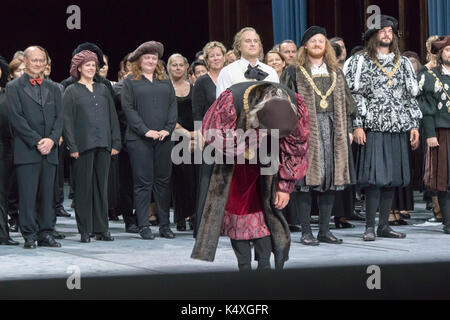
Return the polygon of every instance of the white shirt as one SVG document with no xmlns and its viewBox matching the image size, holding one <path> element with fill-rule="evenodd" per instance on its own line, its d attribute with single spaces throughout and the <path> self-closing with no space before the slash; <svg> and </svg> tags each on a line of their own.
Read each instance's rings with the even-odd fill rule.
<svg viewBox="0 0 450 320">
<path fill-rule="evenodd" d="M 216 91 L 216 98 L 218 98 L 221 93 L 233 85 L 239 83 L 244 82 L 257 81 L 254 79 L 247 79 L 244 75 L 248 68 L 250 62 L 245 59 L 241 57 L 240 59 L 230 64 L 222 69 L 219 75 L 217 80 Z M 257 60 L 255 66 L 259 66 L 258 67 L 269 75 L 263 80 L 265 81 L 279 83 L 279 79 L 277 74 L 275 70 L 271 67 Z"/>
<path fill-rule="evenodd" d="M 328 75 L 329 73 L 327 67 L 328 66 L 324 63 L 323 62 L 321 66 L 317 66 L 313 64 L 312 65 L 311 69 L 311 73 L 313 76 L 318 75 Z"/>
<path fill-rule="evenodd" d="M 450 76 L 450 71 L 446 68 L 443 66 L 442 67 L 442 74 L 445 75 Z"/>
</svg>

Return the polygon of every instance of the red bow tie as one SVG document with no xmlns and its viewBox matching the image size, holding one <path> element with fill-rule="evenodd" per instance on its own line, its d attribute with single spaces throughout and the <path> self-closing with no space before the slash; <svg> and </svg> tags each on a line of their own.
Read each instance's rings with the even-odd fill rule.
<svg viewBox="0 0 450 320">
<path fill-rule="evenodd" d="M 39 79 L 29 79 L 29 80 L 31 84 L 31 85 L 35 86 L 38 85 L 36 84 L 41 85 L 43 80 L 42 78 L 37 78 Z"/>
</svg>

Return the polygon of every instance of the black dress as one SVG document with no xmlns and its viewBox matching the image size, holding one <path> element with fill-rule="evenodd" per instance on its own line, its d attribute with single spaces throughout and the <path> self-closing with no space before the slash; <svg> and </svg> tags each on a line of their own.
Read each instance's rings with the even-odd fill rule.
<svg viewBox="0 0 450 320">
<path fill-rule="evenodd" d="M 193 119 L 196 121 L 202 121 L 205 114 L 209 108 L 214 102 L 216 99 L 216 86 L 211 78 L 208 74 L 206 74 L 198 78 L 193 89 L 192 98 L 192 107 Z"/>
<path fill-rule="evenodd" d="M 195 209 L 197 189 L 197 184 L 196 169 L 193 163 L 193 154 L 191 154 L 191 164 L 173 164 L 172 178 L 173 188 L 172 186 L 174 209 L 174 221 L 176 223 L 194 215 Z M 193 88 L 191 84 L 189 94 L 185 97 L 177 97 L 178 115 L 178 123 L 184 128 L 190 132 L 194 131 L 194 122 L 192 108 L 192 96 Z M 175 143 L 176 145 L 182 142 L 181 140 Z"/>
</svg>

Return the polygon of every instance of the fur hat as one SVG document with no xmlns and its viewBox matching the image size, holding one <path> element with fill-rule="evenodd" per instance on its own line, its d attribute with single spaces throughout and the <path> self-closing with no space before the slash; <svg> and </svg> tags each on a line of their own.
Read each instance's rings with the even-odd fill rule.
<svg viewBox="0 0 450 320">
<path fill-rule="evenodd" d="M 0 87 L 3 88 L 6 86 L 7 80 L 8 77 L 10 72 L 8 64 L 6 60 L 1 56 L 0 57 L 0 64 L 1 72 L 0 83 Z"/>
<path fill-rule="evenodd" d="M 364 40 L 366 41 L 370 40 L 370 38 L 380 30 L 386 27 L 392 27 L 394 35 L 398 33 L 398 28 L 399 24 L 397 19 L 393 17 L 386 15 L 380 15 L 380 28 L 376 28 L 376 27 L 368 29 L 365 33 L 364 36 Z"/>
<path fill-rule="evenodd" d="M 73 57 L 78 53 L 79 53 L 84 50 L 88 50 L 95 53 L 97 56 L 99 69 L 103 67 L 105 64 L 104 60 L 103 59 L 103 53 L 101 49 L 95 44 L 93 43 L 86 42 L 81 44 L 73 51 L 72 56 Z"/>
<path fill-rule="evenodd" d="M 70 74 L 73 78 L 79 79 L 80 77 L 80 73 L 78 70 L 79 66 L 80 67 L 84 64 L 90 61 L 94 61 L 98 67 L 98 60 L 97 56 L 94 52 L 87 50 L 83 50 L 75 55 L 72 59 L 71 63 Z"/>
<path fill-rule="evenodd" d="M 326 29 L 323 28 L 318 26 L 311 26 L 310 28 L 306 30 L 301 41 L 301 46 L 303 46 L 307 43 L 309 39 L 318 34 L 323 34 L 327 39 L 327 34 Z"/>
<path fill-rule="evenodd" d="M 148 41 L 143 43 L 142 43 L 136 50 L 129 55 L 128 60 L 128 61 L 133 62 L 139 59 L 142 55 L 150 53 L 153 54 L 158 54 L 158 58 L 161 59 L 162 56 L 164 51 L 164 47 L 162 43 L 154 41 Z"/>
<path fill-rule="evenodd" d="M 434 54 L 438 54 L 441 49 L 447 47 L 445 46 L 450 46 L 450 36 L 443 36 L 436 40 L 437 41 L 432 42 L 431 49 L 431 53 Z"/>
<path fill-rule="evenodd" d="M 257 116 L 259 124 L 259 128 L 264 129 L 279 129 L 279 137 L 282 138 L 289 136 L 293 132 L 297 126 L 298 120 L 298 116 L 294 110 L 289 100 L 276 97 L 268 99 L 263 108 L 257 112 Z"/>
</svg>

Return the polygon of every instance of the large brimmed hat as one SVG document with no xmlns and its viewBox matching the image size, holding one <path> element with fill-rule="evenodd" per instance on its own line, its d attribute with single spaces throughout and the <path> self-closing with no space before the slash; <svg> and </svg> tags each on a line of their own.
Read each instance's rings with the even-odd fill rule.
<svg viewBox="0 0 450 320">
<path fill-rule="evenodd" d="M 264 129 L 279 129 L 279 137 L 282 138 L 289 136 L 293 132 L 297 126 L 298 122 L 298 116 L 289 100 L 277 97 L 272 98 L 268 99 L 263 108 L 257 112 L 257 115 L 259 123 L 259 128 Z"/>
<path fill-rule="evenodd" d="M 163 56 L 164 48 L 163 44 L 159 42 L 155 41 L 148 41 L 143 43 L 133 52 L 132 52 L 128 58 L 128 61 L 133 62 L 139 59 L 142 55 L 147 54 L 157 54 L 159 59 Z"/>
<path fill-rule="evenodd" d="M 83 50 L 75 55 L 72 59 L 71 63 L 70 74 L 73 78 L 79 79 L 80 77 L 80 73 L 77 69 L 87 62 L 94 61 L 97 65 L 98 67 L 99 63 L 96 53 L 93 52 L 88 50 Z"/>
<path fill-rule="evenodd" d="M 386 27 L 392 27 L 394 35 L 398 33 L 398 28 L 399 24 L 397 19 L 391 16 L 385 15 L 380 15 L 380 26 L 379 28 L 375 26 L 373 28 L 369 28 L 365 33 L 364 36 L 364 40 L 367 41 L 375 34 L 380 30 Z"/>
<path fill-rule="evenodd" d="M 437 54 L 441 49 L 447 47 L 445 46 L 450 46 L 450 36 L 443 36 L 431 43 L 431 53 L 433 54 Z"/>
</svg>

